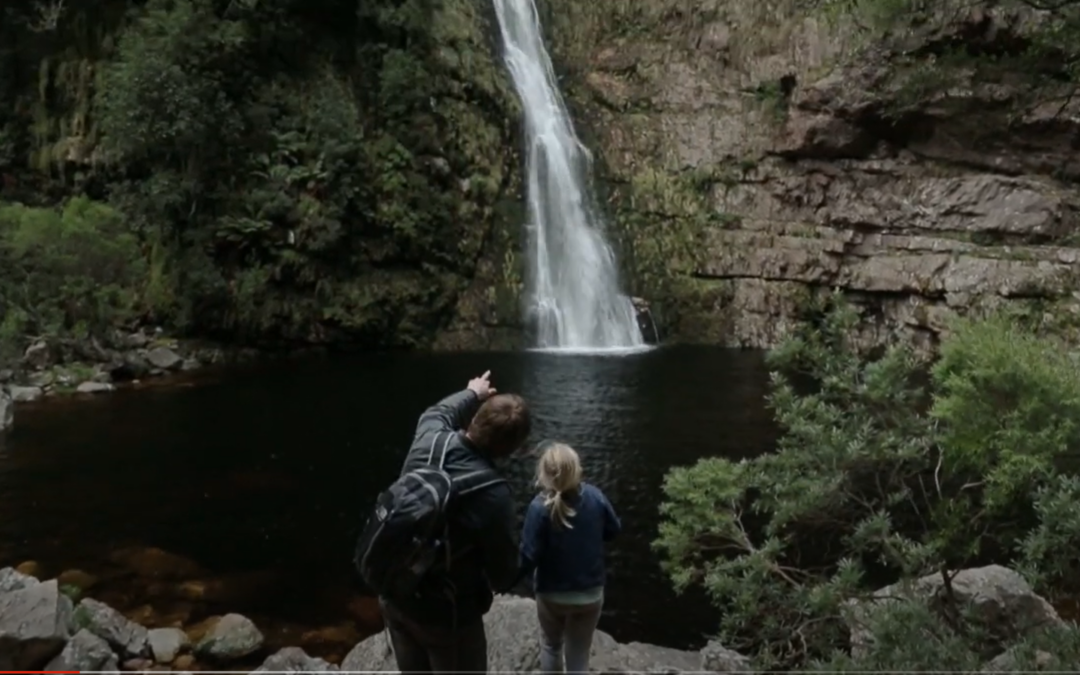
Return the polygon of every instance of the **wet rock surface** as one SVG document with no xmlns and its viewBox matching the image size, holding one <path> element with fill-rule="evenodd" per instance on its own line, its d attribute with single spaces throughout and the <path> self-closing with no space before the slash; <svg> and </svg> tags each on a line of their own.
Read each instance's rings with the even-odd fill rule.
<svg viewBox="0 0 1080 675">
<path fill-rule="evenodd" d="M 59 655 L 53 659 L 45 666 L 45 670 L 60 671 L 66 670 L 89 671 L 117 671 L 119 667 L 117 657 L 108 643 L 98 636 L 86 629 L 81 629 L 68 641 Z"/>
<path fill-rule="evenodd" d="M 0 386 L 0 432 L 4 431 L 12 426 L 14 422 L 14 402 L 13 397 L 5 387 Z"/>
<path fill-rule="evenodd" d="M 86 629 L 105 640 L 114 649 L 123 656 L 134 657 L 147 656 L 150 651 L 147 628 L 129 620 L 116 610 L 106 604 L 87 597 L 81 601 L 75 610 L 74 620 L 77 627 Z"/>
<path fill-rule="evenodd" d="M 165 664 L 173 662 L 181 651 L 189 646 L 190 642 L 186 633 L 178 628 L 168 627 L 170 628 L 156 628 L 148 630 L 148 641 L 151 653 L 156 662 Z"/>
<path fill-rule="evenodd" d="M 224 616 L 212 623 L 209 628 L 195 646 L 195 651 L 199 655 L 222 661 L 235 660 L 258 651 L 264 643 L 264 636 L 250 619 L 239 614 L 232 613 Z"/>
</svg>

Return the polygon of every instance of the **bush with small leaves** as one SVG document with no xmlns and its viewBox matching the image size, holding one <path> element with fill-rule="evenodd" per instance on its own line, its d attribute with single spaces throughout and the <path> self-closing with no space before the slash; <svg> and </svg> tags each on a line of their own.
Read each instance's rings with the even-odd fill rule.
<svg viewBox="0 0 1080 675">
<path fill-rule="evenodd" d="M 859 314 L 836 296 L 819 307 L 818 316 L 771 354 L 772 386 L 769 402 L 783 431 L 776 452 L 736 463 L 717 457 L 672 470 L 666 479 L 658 550 L 677 589 L 701 583 L 722 610 L 721 639 L 727 646 L 756 653 L 762 667 L 794 667 L 828 657 L 849 638 L 842 611 L 844 603 L 894 581 L 996 562 L 1022 568 L 1043 591 L 1065 574 L 1079 538 L 1076 480 L 1063 473 L 1066 459 L 1080 447 L 1080 369 L 1056 341 L 1028 333 L 1001 317 L 958 323 L 942 345 L 941 357 L 933 366 L 905 346 L 893 346 L 873 358 L 865 358 L 853 342 Z"/>
<path fill-rule="evenodd" d="M 110 328 L 132 319 L 138 311 L 147 276 L 147 266 L 138 241 L 118 212 L 105 204 L 82 197 L 70 199 L 62 208 L 29 207 L 20 204 L 0 205 L 0 315 L 4 316 L 0 329 L 0 348 L 10 353 L 21 351 L 30 336 L 52 335 L 78 337 L 99 336 Z"/>
</svg>

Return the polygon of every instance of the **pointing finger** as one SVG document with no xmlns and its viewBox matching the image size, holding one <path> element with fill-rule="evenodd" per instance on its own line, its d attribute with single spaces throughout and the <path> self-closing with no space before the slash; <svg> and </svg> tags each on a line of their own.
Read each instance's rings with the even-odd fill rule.
<svg viewBox="0 0 1080 675">
<path fill-rule="evenodd" d="M 488 380 L 490 377 L 491 370 L 486 370 L 480 379 L 484 380 Z"/>
</svg>

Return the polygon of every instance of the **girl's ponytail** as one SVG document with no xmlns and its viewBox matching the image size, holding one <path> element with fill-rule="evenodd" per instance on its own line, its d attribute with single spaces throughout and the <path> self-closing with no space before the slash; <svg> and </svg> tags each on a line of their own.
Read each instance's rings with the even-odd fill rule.
<svg viewBox="0 0 1080 675">
<path fill-rule="evenodd" d="M 573 527 L 570 521 L 577 513 L 566 500 L 568 494 L 576 491 L 580 485 L 582 477 L 582 468 L 577 453 L 567 445 L 556 443 L 546 448 L 537 465 L 537 483 L 544 493 L 544 505 L 549 510 L 552 520 L 567 528 Z"/>
</svg>

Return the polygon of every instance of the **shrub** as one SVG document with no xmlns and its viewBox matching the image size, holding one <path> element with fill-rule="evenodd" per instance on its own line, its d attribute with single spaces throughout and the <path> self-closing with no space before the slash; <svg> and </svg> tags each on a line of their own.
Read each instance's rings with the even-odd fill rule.
<svg viewBox="0 0 1080 675">
<path fill-rule="evenodd" d="M 768 400 L 783 431 L 775 453 L 736 463 L 717 457 L 671 471 L 665 481 L 664 519 L 656 545 L 677 588 L 702 583 L 722 610 L 721 639 L 730 647 L 754 651 L 765 667 L 803 666 L 813 659 L 830 659 L 849 636 L 840 611 L 843 602 L 899 579 L 954 571 L 993 561 L 1015 564 L 1043 588 L 1065 575 L 1080 533 L 1080 484 L 1062 472 L 1063 461 L 1080 446 L 1075 423 L 1080 417 L 1080 371 L 1059 343 L 1018 329 L 1004 318 L 959 323 L 942 345 L 941 357 L 932 368 L 905 346 L 893 346 L 875 358 L 863 359 L 852 341 L 859 315 L 834 297 L 821 309 L 820 320 L 793 336 L 770 355 L 773 388 Z"/>
<path fill-rule="evenodd" d="M 0 205 L 0 311 L 4 318 L 0 337 L 9 352 L 26 345 L 16 340 L 25 336 L 66 334 L 83 335 L 100 332 L 132 317 L 137 308 L 146 277 L 146 264 L 135 236 L 128 231 L 121 216 L 107 205 L 82 197 L 70 199 L 61 209 L 28 207 L 20 204 Z"/>
<path fill-rule="evenodd" d="M 960 631 L 922 602 L 903 601 L 882 604 L 873 608 L 867 619 L 867 628 L 874 636 L 874 640 L 856 656 L 838 650 L 829 658 L 812 662 L 807 670 L 826 673 L 857 672 L 985 672 L 986 655 L 979 650 L 978 637 L 969 631 Z M 1070 672 L 1080 660 L 1080 632 L 1072 626 L 1055 626 L 1036 631 L 1013 644 L 1007 652 L 994 659 L 996 669 L 1017 672 L 1055 671 Z"/>
</svg>

